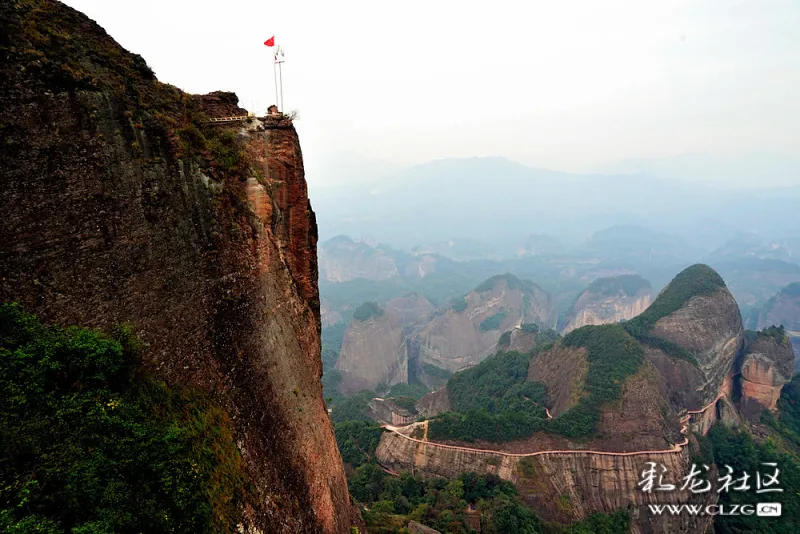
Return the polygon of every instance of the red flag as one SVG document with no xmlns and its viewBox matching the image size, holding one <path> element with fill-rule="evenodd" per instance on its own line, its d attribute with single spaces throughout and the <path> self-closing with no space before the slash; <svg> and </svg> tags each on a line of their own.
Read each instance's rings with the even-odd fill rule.
<svg viewBox="0 0 800 534">
<path fill-rule="evenodd" d="M 273 36 L 264 42 L 264 45 L 271 47 L 275 45 L 275 37 Z"/>
</svg>

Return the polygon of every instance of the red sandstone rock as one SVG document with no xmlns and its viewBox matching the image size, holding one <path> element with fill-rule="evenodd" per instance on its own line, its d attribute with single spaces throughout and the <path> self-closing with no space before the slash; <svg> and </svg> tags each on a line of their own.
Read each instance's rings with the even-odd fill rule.
<svg viewBox="0 0 800 534">
<path fill-rule="evenodd" d="M 142 364 L 169 383 L 198 387 L 213 395 L 232 420 L 253 493 L 241 508 L 244 532 L 319 532 L 349 534 L 351 526 L 364 527 L 358 512 L 350 500 L 342 463 L 322 398 L 316 255 L 316 223 L 308 199 L 299 142 L 290 122 L 283 120 L 212 126 L 194 112 L 193 101 L 213 114 L 240 114 L 234 94 L 219 93 L 193 98 L 155 80 L 142 59 L 125 51 L 89 18 L 57 2 L 0 3 L 0 20 L 7 21 L 3 37 L 15 45 L 0 66 L 0 122 L 2 126 L 0 212 L 0 301 L 18 301 L 45 321 L 107 329 L 126 322 L 147 345 Z"/>
</svg>

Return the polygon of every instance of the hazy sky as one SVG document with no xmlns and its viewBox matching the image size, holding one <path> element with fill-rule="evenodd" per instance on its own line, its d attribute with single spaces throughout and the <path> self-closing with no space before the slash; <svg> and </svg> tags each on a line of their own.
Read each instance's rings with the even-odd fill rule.
<svg viewBox="0 0 800 534">
<path fill-rule="evenodd" d="M 344 150 L 403 164 L 445 157 L 504 156 L 533 166 L 572 171 L 589 171 L 618 160 L 702 153 L 720 156 L 765 151 L 800 157 L 800 3 L 796 0 L 675 0 L 421 1 L 385 2 L 381 1 L 161 0 L 66 0 L 98 22 L 126 48 L 143 56 L 160 79 L 190 92 L 236 91 L 244 107 L 263 111 L 274 99 L 271 50 L 261 43 L 272 35 L 285 47 L 284 88 L 286 107 L 300 112 L 297 125 L 308 165 L 320 162 L 328 153 Z"/>
</svg>

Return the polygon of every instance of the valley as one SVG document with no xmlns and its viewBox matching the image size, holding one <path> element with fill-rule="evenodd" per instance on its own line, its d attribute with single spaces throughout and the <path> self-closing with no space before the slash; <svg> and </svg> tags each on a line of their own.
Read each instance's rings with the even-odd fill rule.
<svg viewBox="0 0 800 534">
<path fill-rule="evenodd" d="M 498 477 L 515 485 L 522 501 L 550 525 L 578 523 L 596 514 L 613 514 L 627 509 L 631 532 L 667 532 L 703 530 L 713 525 L 708 518 L 650 518 L 647 505 L 663 502 L 664 496 L 640 492 L 638 476 L 648 461 L 663 464 L 677 477 L 685 476 L 714 427 L 763 430 L 764 413 L 777 413 L 782 391 L 790 382 L 796 360 L 789 330 L 763 326 L 761 330 L 745 330 L 745 322 L 733 294 L 716 271 L 700 264 L 688 267 L 657 293 L 641 275 L 625 274 L 596 279 L 574 297 L 562 303 L 560 317 L 548 328 L 537 325 L 544 318 L 551 322 L 553 314 L 525 320 L 508 289 L 526 285 L 511 274 L 490 276 L 461 298 L 454 298 L 404 328 L 406 343 L 460 311 L 481 318 L 482 303 L 475 295 L 502 280 L 501 291 L 488 300 L 491 310 L 501 306 L 517 319 L 504 325 L 487 355 L 446 370 L 454 373 L 443 387 L 419 379 L 407 367 L 409 390 L 383 383 L 374 388 L 383 399 L 377 412 L 366 390 L 360 394 L 365 402 L 354 413 L 384 430 L 369 456 L 390 478 L 406 471 L 424 479 L 443 477 L 451 480 L 468 473 Z M 717 499 L 684 492 L 669 495 L 669 502 L 715 504 Z M 481 324 L 474 322 L 448 334 L 467 341 L 469 348 L 480 347 L 468 332 Z M 792 285 L 764 309 L 786 309 L 794 290 Z M 471 352 L 456 345 L 451 349 L 469 359 Z M 363 353 L 362 358 L 380 359 L 381 351 Z M 429 357 L 429 363 L 447 367 L 443 360 Z M 420 365 L 409 357 L 407 365 Z M 336 402 L 331 407 L 336 422 Z"/>
<path fill-rule="evenodd" d="M 796 154 L 796 106 L 777 106 L 782 97 L 797 95 L 796 54 L 780 51 L 795 34 L 798 11 L 787 4 L 721 10 L 672 5 L 563 7 L 558 3 L 404 6 L 243 2 L 221 6 L 179 0 L 159 7 L 85 0 L 4 0 L 0 6 L 0 530 L 12 534 L 795 534 L 800 531 L 800 167 Z"/>
</svg>

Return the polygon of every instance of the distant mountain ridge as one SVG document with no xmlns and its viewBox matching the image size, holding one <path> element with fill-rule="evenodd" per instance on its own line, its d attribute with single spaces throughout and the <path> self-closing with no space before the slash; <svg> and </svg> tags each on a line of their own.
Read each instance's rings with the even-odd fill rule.
<svg viewBox="0 0 800 534">
<path fill-rule="evenodd" d="M 677 234 L 697 245 L 714 241 L 721 244 L 735 231 L 753 231 L 776 236 L 790 235 L 800 224 L 800 188 L 770 189 L 744 192 L 730 191 L 673 180 L 647 177 L 593 174 L 581 175 L 531 168 L 503 158 L 441 159 L 401 170 L 378 181 L 347 187 L 347 203 L 334 191 L 315 193 L 312 202 L 317 212 L 322 241 L 337 234 L 361 235 L 367 231 L 396 247 L 406 248 L 432 241 L 444 241 L 458 235 L 490 240 L 513 251 L 532 232 L 584 238 L 598 229 L 619 224 L 638 224 L 661 232 Z"/>
</svg>

